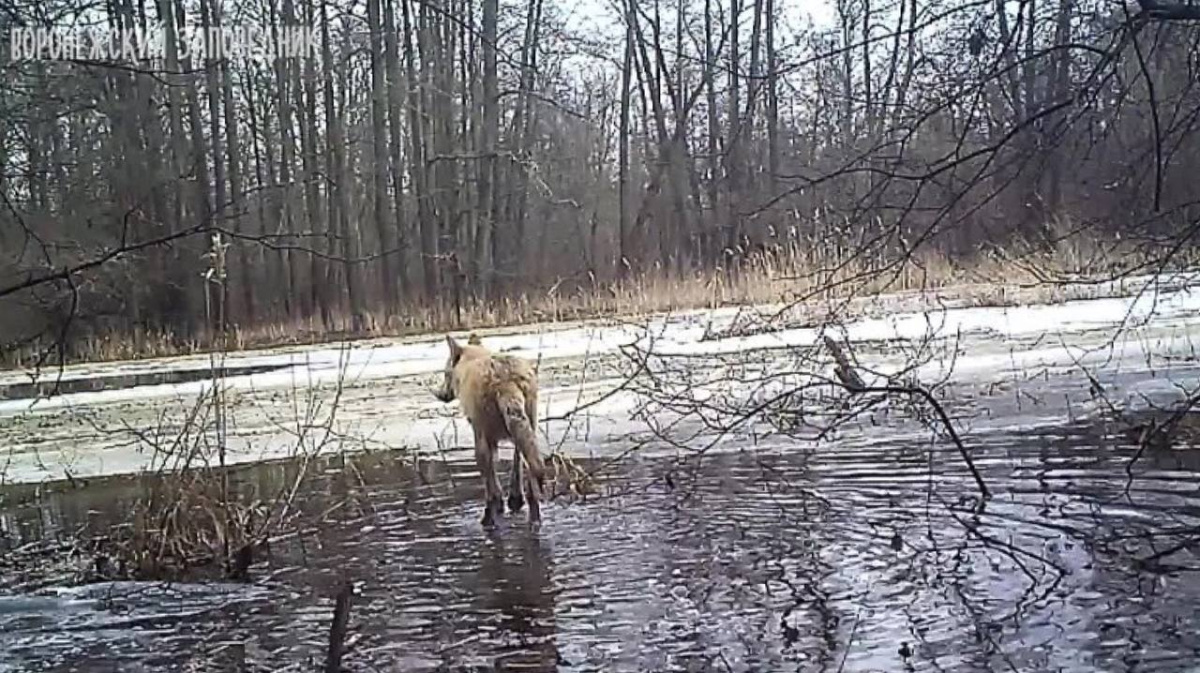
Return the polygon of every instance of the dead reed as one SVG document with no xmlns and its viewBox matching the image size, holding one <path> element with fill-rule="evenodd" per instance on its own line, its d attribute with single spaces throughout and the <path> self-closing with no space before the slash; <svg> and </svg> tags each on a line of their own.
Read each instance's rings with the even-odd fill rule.
<svg viewBox="0 0 1200 673">
<path fill-rule="evenodd" d="M 792 302 L 815 304 L 838 300 L 871 298 L 884 293 L 925 293 L 970 305 L 1009 305 L 1017 303 L 1045 303 L 1093 297 L 1122 290 L 1098 286 L 1096 281 L 1129 273 L 1162 271 L 1157 252 L 1119 243 L 1101 243 L 1080 235 L 1064 236 L 1051 247 L 1022 247 L 1023 252 L 985 250 L 966 258 L 952 258 L 940 252 L 926 251 L 899 258 L 808 242 L 766 247 L 746 255 L 738 270 L 681 270 L 655 267 L 616 281 L 602 282 L 591 275 L 557 282 L 549 287 L 495 299 L 464 299 L 458 306 L 412 302 L 385 313 L 369 313 L 366 332 L 351 332 L 349 315 L 334 315 L 329 325 L 314 317 L 229 327 L 227 331 L 185 340 L 170 331 L 141 330 L 98 334 L 73 340 L 66 351 L 68 362 L 102 362 L 208 353 L 223 347 L 231 351 L 293 345 L 310 345 L 351 338 L 407 336 L 463 328 L 480 329 L 608 317 L 635 317 L 667 311 Z M 0 355 L 0 366 L 28 367 L 45 351 L 45 344 L 36 343 Z M 1186 266 L 1192 259 L 1175 259 L 1175 266 Z"/>
</svg>

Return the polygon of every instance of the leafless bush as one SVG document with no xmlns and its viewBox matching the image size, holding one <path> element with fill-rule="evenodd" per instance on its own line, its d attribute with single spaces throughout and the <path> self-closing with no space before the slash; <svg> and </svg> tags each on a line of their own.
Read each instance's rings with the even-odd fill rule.
<svg viewBox="0 0 1200 673">
<path fill-rule="evenodd" d="M 833 433 L 844 423 L 884 403 L 882 397 L 852 401 L 839 394 L 841 383 L 833 376 L 831 355 L 818 338 L 808 345 L 784 345 L 717 350 L 711 353 L 673 352 L 659 347 L 652 338 L 645 346 L 630 345 L 623 352 L 641 373 L 631 387 L 643 399 L 636 413 L 665 437 L 676 436 L 674 442 L 695 447 L 694 440 L 702 434 L 711 438 L 702 447 L 710 446 L 725 436 L 753 425 L 755 433 L 767 431 L 758 421 L 765 421 L 772 431 L 790 433 L 807 432 L 816 439 Z M 916 343 L 890 343 L 886 351 L 887 370 L 874 370 L 858 364 L 861 371 L 881 382 L 913 382 L 917 369 L 937 359 L 948 362 L 954 358 L 956 343 L 936 340 L 932 333 Z M 936 390 L 949 374 L 946 370 L 942 380 L 924 384 Z M 686 427 L 691 428 L 681 434 L 666 431 Z M 832 324 L 813 334 L 834 330 Z"/>
<path fill-rule="evenodd" d="M 255 492 L 231 483 L 225 444 L 227 436 L 219 425 L 229 402 L 222 392 L 223 382 L 219 380 L 191 408 L 183 427 L 165 441 L 150 433 L 127 428 L 152 455 L 151 466 L 139 476 L 144 494 L 136 501 L 127 523 L 108 533 L 104 552 L 111 556 L 117 573 L 144 578 L 179 576 L 200 567 L 217 567 L 226 578 L 244 578 L 250 565 L 268 549 L 272 538 L 287 531 L 298 515 L 297 498 L 313 475 L 312 469 L 318 456 L 338 449 L 346 439 L 333 430 L 343 383 L 340 376 L 333 400 L 326 405 L 304 404 L 304 415 L 295 419 L 291 445 L 282 459 L 294 468 L 287 481 L 274 492 Z M 345 349 L 340 367 L 344 376 Z"/>
<path fill-rule="evenodd" d="M 670 351 L 651 338 L 622 349 L 632 368 L 630 389 L 641 398 L 635 415 L 647 424 L 654 438 L 694 458 L 729 440 L 757 442 L 778 434 L 793 440 L 816 443 L 830 439 L 847 426 L 892 425 L 892 415 L 916 419 L 955 445 L 985 498 L 989 491 L 938 397 L 950 378 L 962 335 L 943 336 L 944 326 L 927 313 L 926 333 L 918 340 L 890 342 L 873 355 L 881 364 L 873 369 L 854 359 L 854 351 L 840 346 L 831 335 L 840 330 L 832 321 L 813 331 L 810 343 L 734 348 L 719 345 L 709 352 Z M 770 322 L 762 317 L 744 320 L 741 312 L 718 337 L 772 335 L 780 330 L 763 327 Z M 920 372 L 934 363 L 940 372 L 935 380 L 921 380 Z M 704 334 L 710 338 L 715 334 L 709 325 Z"/>
<path fill-rule="evenodd" d="M 127 523 L 97 537 L 103 541 L 98 558 L 109 559 L 97 569 L 140 578 L 176 577 L 200 567 L 216 567 L 225 578 L 244 579 L 255 558 L 268 548 L 271 538 L 286 529 L 296 516 L 296 498 L 311 475 L 310 469 L 319 455 L 344 440 L 334 429 L 347 363 L 348 348 L 340 350 L 339 371 L 333 398 L 324 408 L 312 400 L 317 391 L 309 390 L 307 404 L 298 405 L 286 460 L 296 467 L 293 476 L 275 492 L 252 493 L 231 483 L 228 416 L 234 404 L 225 377 L 228 344 L 224 309 L 225 247 L 219 235 L 212 236 L 211 267 L 206 277 L 212 302 L 206 305 L 206 317 L 216 335 L 219 350 L 210 354 L 211 384 L 192 404 L 177 432 L 148 432 L 125 424 L 124 429 L 143 451 L 151 452 L 151 464 L 139 477 L 144 493 L 134 504 Z"/>
</svg>

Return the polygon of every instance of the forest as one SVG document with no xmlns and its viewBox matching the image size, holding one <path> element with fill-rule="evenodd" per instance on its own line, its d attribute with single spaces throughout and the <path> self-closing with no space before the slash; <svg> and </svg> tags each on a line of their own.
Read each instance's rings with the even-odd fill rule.
<svg viewBox="0 0 1200 673">
<path fill-rule="evenodd" d="M 762 671 L 1194 670 L 1200 646 L 1200 293 L 1200 0 L 0 0 L 0 670 L 409 671 Z M 45 49 L 41 37 L 101 34 L 156 36 L 152 49 Z M 198 50 L 195 36 L 253 33 L 294 50 Z"/>
<path fill-rule="evenodd" d="M 10 364 L 187 351 L 230 333 L 242 344 L 438 329 L 757 299 L 812 288 L 828 292 L 947 282 L 986 268 L 1002 274 L 1130 273 L 1187 263 L 1200 217 L 1193 180 L 1200 167 L 1199 4 L 1052 0 L 597 0 L 581 3 L 552 0 L 135 0 L 19 2 L 0 2 L 0 36 L 17 27 L 166 27 L 165 54 L 108 60 L 18 58 L 8 39 L 0 68 L 0 351 Z M 311 55 L 283 58 L 197 56 L 178 47 L 181 29 L 242 26 L 308 26 L 317 38 Z"/>
</svg>

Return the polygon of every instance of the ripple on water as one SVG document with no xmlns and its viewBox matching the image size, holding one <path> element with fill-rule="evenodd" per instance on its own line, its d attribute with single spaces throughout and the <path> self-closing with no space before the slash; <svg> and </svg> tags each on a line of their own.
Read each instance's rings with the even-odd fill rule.
<svg viewBox="0 0 1200 673">
<path fill-rule="evenodd" d="M 177 585 L 169 590 L 131 582 L 0 600 L 0 668 L 58 670 L 90 665 L 172 671 L 188 662 L 221 662 L 264 670 L 300 669 L 320 659 L 331 608 L 329 589 L 342 574 L 358 582 L 351 623 L 359 640 L 347 661 L 349 669 L 598 671 L 627 670 L 917 670 L 1125 670 L 1178 670 L 1198 649 L 1200 574 L 1186 569 L 1147 575 L 1134 558 L 1180 542 L 1180 536 L 1146 536 L 1200 527 L 1195 471 L 1147 459 L 1145 480 L 1126 487 L 1127 452 L 1099 452 L 1076 442 L 1012 437 L 983 444 L 979 461 L 996 496 L 983 511 L 973 511 L 975 487 L 953 453 L 875 444 L 868 450 L 734 452 L 708 458 L 693 469 L 650 459 L 630 462 L 618 479 L 624 493 L 581 504 L 549 503 L 541 530 L 531 532 L 522 513 L 483 533 L 473 481 L 417 486 L 402 468 L 366 470 L 367 519 L 319 528 L 320 533 L 276 545 L 269 564 L 292 570 L 263 585 Z M 321 512 L 335 495 L 316 489 L 308 496 Z M 670 469 L 677 487 L 669 490 L 657 476 Z"/>
</svg>

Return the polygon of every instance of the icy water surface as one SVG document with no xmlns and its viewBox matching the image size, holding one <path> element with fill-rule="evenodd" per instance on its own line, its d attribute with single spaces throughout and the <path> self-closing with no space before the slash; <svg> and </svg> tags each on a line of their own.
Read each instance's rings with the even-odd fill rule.
<svg viewBox="0 0 1200 673">
<path fill-rule="evenodd" d="M 536 533 L 518 516 L 491 534 L 479 528 L 476 478 L 469 464 L 426 464 L 419 474 L 392 454 L 332 460 L 302 499 L 311 524 L 303 535 L 274 543 L 247 583 L 190 584 L 102 583 L 70 589 L 23 587 L 0 598 L 0 669 L 18 671 L 315 670 L 322 658 L 335 587 L 343 577 L 356 583 L 347 671 L 974 671 L 1193 671 L 1200 646 L 1200 575 L 1191 541 L 1200 531 L 1200 460 L 1193 451 L 1149 451 L 1138 460 L 1131 483 L 1125 471 L 1133 451 L 1090 426 L 1047 433 L 992 433 L 972 447 L 996 496 L 983 509 L 953 450 L 895 444 L 747 449 L 708 456 L 697 464 L 660 456 L 626 460 L 588 503 L 556 500 Z M 121 519 L 140 488 L 133 479 L 112 479 L 65 491 L 23 486 L 3 491 L 3 544 L 10 547 Z M 279 463 L 238 469 L 239 484 L 269 490 L 285 482 L 291 468 Z"/>
<path fill-rule="evenodd" d="M 139 472 L 185 428 L 209 382 L 193 379 L 199 360 L 88 367 L 69 373 L 70 386 L 47 400 L 1 399 L 0 520 L 0 671 L 320 671 L 337 589 L 346 579 L 354 583 L 347 671 L 1200 671 L 1200 444 L 1195 422 L 1174 448 L 1136 449 L 1127 425 L 1097 422 L 1113 403 L 1129 412 L 1168 406 L 1199 389 L 1200 295 L 1178 291 L 1166 299 L 1086 301 L 1054 308 L 968 309 L 944 314 L 960 349 L 919 369 L 923 381 L 950 377 L 943 398 L 995 497 L 983 504 L 957 453 L 919 424 L 889 416 L 892 405 L 820 443 L 805 437 L 761 439 L 762 425 L 749 425 L 698 460 L 652 444 L 627 453 L 647 430 L 632 393 L 605 397 L 623 382 L 617 348 L 638 336 L 618 327 L 487 337 L 495 349 L 541 359 L 545 450 L 557 448 L 589 467 L 604 466 L 599 495 L 583 501 L 554 500 L 536 532 L 518 515 L 493 533 L 481 530 L 478 475 L 470 461 L 469 432 L 453 407 L 436 402 L 429 390 L 444 362 L 444 342 L 435 340 L 231 358 L 229 380 L 229 459 L 237 462 L 233 486 L 257 496 L 276 494 L 294 481 L 295 463 L 258 461 L 296 451 L 296 433 L 329 424 L 334 437 L 299 498 L 301 533 L 274 540 L 243 582 L 212 582 L 201 573 L 186 583 L 77 582 L 92 556 L 71 557 L 69 546 L 37 557 L 30 548 L 101 535 L 126 522 L 147 485 L 136 477 L 104 476 Z M 738 376 L 808 367 L 787 356 L 819 336 L 810 328 L 712 340 L 702 315 L 664 320 L 658 347 L 677 356 L 678 375 L 712 373 L 709 394 L 742 399 Z M 886 370 L 931 327 L 928 315 L 914 314 L 859 322 L 854 352 Z M 1116 322 L 1142 312 L 1155 319 L 1114 339 Z M 722 365 L 720 358 L 757 349 L 770 356 Z M 9 375 L 0 385 L 26 385 L 21 376 Z"/>
</svg>

